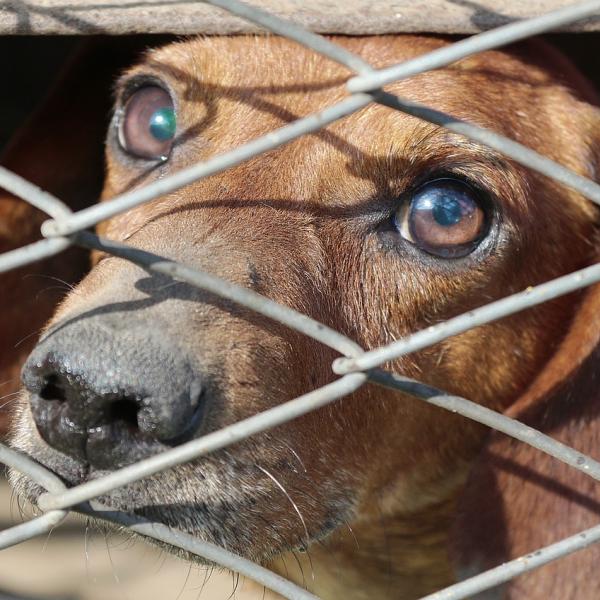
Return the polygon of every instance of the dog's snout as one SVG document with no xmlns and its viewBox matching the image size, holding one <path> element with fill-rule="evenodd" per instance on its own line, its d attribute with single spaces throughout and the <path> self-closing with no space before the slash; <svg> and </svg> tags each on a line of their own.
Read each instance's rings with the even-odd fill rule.
<svg viewBox="0 0 600 600">
<path fill-rule="evenodd" d="M 43 439 L 57 450 L 102 469 L 115 468 L 137 460 L 151 453 L 162 444 L 174 445 L 188 439 L 199 427 L 204 411 L 203 389 L 199 375 L 187 359 L 185 352 L 159 334 L 141 328 L 129 330 L 112 327 L 93 319 L 89 322 L 85 320 L 57 328 L 35 348 L 24 367 L 22 375 L 23 383 L 29 392 L 33 418 Z"/>
</svg>

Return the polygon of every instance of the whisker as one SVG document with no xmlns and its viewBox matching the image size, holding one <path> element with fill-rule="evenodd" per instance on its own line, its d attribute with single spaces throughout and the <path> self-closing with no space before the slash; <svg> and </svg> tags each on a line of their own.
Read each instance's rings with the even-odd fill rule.
<svg viewBox="0 0 600 600">
<path fill-rule="evenodd" d="M 298 454 L 286 441 L 281 442 L 285 445 L 294 456 L 295 457 L 305 473 L 307 473 L 308 472 L 303 462 Z"/>
<path fill-rule="evenodd" d="M 191 572 L 192 568 L 192 563 L 190 562 L 187 574 L 180 591 L 175 600 L 179 600 L 179 599 L 183 594 L 185 590 L 187 584 L 190 577 Z"/>
<path fill-rule="evenodd" d="M 111 567 L 112 574 L 114 579 L 117 584 L 121 583 L 116 569 L 113 561 L 108 540 L 108 537 L 106 533 L 104 535 L 104 539 Z"/>
<path fill-rule="evenodd" d="M 8 394 L 0 398 L 0 400 L 3 400 L 7 398 L 11 398 L 10 399 L 0 405 L 0 410 L 4 409 L 7 406 L 11 403 L 17 400 L 20 393 L 20 391 L 19 391 Z"/>
<path fill-rule="evenodd" d="M 315 576 L 314 567 L 312 559 L 312 557 L 308 548 L 306 546 L 305 553 L 309 562 L 309 564 L 311 572 L 311 578 L 314 583 L 315 580 Z"/>
<path fill-rule="evenodd" d="M 47 536 L 45 538 L 44 543 L 42 549 L 42 553 L 46 552 L 47 546 L 50 540 L 50 538 L 56 527 L 57 526 L 53 526 L 48 532 Z"/>
<path fill-rule="evenodd" d="M 58 277 L 45 274 L 34 273 L 25 274 L 22 278 L 23 280 L 32 278 L 45 279 L 51 280 L 61 284 L 65 286 L 69 291 L 73 291 L 77 288 L 75 285 L 70 283 L 65 280 Z"/>
<path fill-rule="evenodd" d="M 67 293 L 71 290 L 66 289 L 62 286 L 49 286 L 49 287 L 42 288 L 44 289 L 38 291 L 34 297 L 34 302 L 38 302 L 37 301 L 42 295 L 43 294 L 49 291 L 58 290 L 62 291 L 63 292 Z"/>
<path fill-rule="evenodd" d="M 227 599 L 228 600 L 232 600 L 230 599 L 235 598 L 235 595 L 237 591 L 239 585 L 240 577 L 239 573 L 233 572 L 231 572 L 232 576 L 233 585 L 233 589 L 230 595 Z"/>
<path fill-rule="evenodd" d="M 346 519 L 345 521 L 344 519 L 344 523 L 351 535 L 354 540 L 356 547 L 357 550 L 360 550 L 360 548 L 358 540 L 352 528 Z"/>
<path fill-rule="evenodd" d="M 302 579 L 302 586 L 306 588 L 306 580 L 303 567 L 301 562 L 296 553 L 292 550 L 291 552 L 299 568 Z M 313 581 L 314 579 L 314 573 L 313 575 Z"/>
<path fill-rule="evenodd" d="M 86 578 L 88 583 L 92 583 L 92 580 L 89 567 L 90 558 L 89 549 L 90 525 L 90 521 L 87 517 L 86 522 L 84 536 L 84 548 L 85 562 Z"/>
<path fill-rule="evenodd" d="M 206 567 L 205 572 L 204 579 L 197 597 L 197 600 L 199 600 L 209 580 L 212 575 L 214 570 L 214 566 L 209 566 L 211 567 Z"/>
<path fill-rule="evenodd" d="M 270 478 L 275 484 L 284 494 L 292 505 L 300 520 L 304 529 L 306 537 L 307 548 L 310 542 L 310 538 L 306 524 L 301 512 L 296 504 L 288 493 L 284 486 L 274 477 L 270 472 L 259 465 L 256 465 L 258 469 Z"/>
<path fill-rule="evenodd" d="M 2 397 L 0 397 L 0 401 L 9 398 L 6 402 L 0 404 L 0 410 L 1 410 L 11 403 L 17 401 L 20 394 L 20 390 L 6 395 Z"/>
<path fill-rule="evenodd" d="M 43 331 L 43 327 L 40 328 L 30 333 L 22 338 L 14 345 L 14 350 L 18 347 L 23 343 L 32 337 L 38 335 Z"/>
</svg>

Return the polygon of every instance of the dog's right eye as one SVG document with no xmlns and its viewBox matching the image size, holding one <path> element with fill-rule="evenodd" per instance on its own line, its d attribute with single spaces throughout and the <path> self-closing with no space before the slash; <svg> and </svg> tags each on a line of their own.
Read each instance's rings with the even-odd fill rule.
<svg viewBox="0 0 600 600">
<path fill-rule="evenodd" d="M 128 153 L 137 157 L 158 160 L 166 160 L 169 156 L 176 131 L 176 119 L 174 105 L 170 95 L 167 91 L 158 86 L 151 85 L 143 87 L 134 92 L 128 100 L 118 122 L 118 137 L 121 147 Z"/>
<path fill-rule="evenodd" d="M 394 216 L 394 225 L 402 237 L 427 253 L 446 259 L 463 257 L 472 252 L 483 238 L 489 228 L 489 223 L 479 194 L 468 184 L 458 179 L 446 177 L 433 180 L 426 183 L 413 192 L 409 200 L 403 203 Z"/>
</svg>

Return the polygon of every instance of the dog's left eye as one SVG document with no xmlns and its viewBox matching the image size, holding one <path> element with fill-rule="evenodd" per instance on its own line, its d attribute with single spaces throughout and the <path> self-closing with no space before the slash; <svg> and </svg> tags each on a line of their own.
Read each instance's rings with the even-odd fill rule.
<svg viewBox="0 0 600 600">
<path fill-rule="evenodd" d="M 138 157 L 150 159 L 166 159 L 170 153 L 176 130 L 176 120 L 173 102 L 169 93 L 161 87 L 152 85 L 140 88 L 128 99 L 118 124 L 118 133 L 119 143 L 126 152 Z"/>
<path fill-rule="evenodd" d="M 468 184 L 458 179 L 444 178 L 428 182 L 414 191 L 412 195 L 394 214 L 394 225 L 401 235 L 408 241 L 430 254 L 444 258 L 456 258 L 465 256 L 473 251 L 484 236 L 487 230 L 487 220 L 479 193 Z"/>
</svg>

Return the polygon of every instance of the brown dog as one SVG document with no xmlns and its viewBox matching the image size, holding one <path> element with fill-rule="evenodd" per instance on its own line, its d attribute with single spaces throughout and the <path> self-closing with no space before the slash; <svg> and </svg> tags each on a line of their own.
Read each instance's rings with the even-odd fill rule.
<svg viewBox="0 0 600 600">
<path fill-rule="evenodd" d="M 351 117 L 242 165 L 111 219 L 100 227 L 101 234 L 219 275 L 311 316 L 372 348 L 495 299 L 593 263 L 596 210 L 581 196 L 482 147 L 439 128 L 385 108 L 371 106 Z M 458 498 L 471 465 L 481 452 L 486 431 L 473 422 L 379 387 L 367 386 L 336 404 L 210 456 L 112 492 L 102 502 L 157 519 L 288 573 L 326 599 L 416 598 L 454 581 L 448 543 Z M 26 390 L 16 420 L 12 444 L 51 468 L 73 485 L 256 413 L 334 380 L 330 365 L 336 354 L 315 342 L 206 292 L 148 273 L 121 259 L 97 255 L 90 273 L 64 301 L 22 371 Z M 151 52 L 118 80 L 114 118 L 109 126 L 103 199 L 145 184 L 252 139 L 342 98 L 347 70 L 284 39 L 242 36 L 184 41 Z M 593 92 L 565 60 L 542 44 L 531 42 L 508 51 L 486 53 L 391 86 L 389 90 L 512 137 L 586 176 L 596 177 L 599 124 Z M 482 327 L 395 362 L 389 368 L 501 411 L 542 406 L 553 373 L 568 374 L 581 357 L 572 353 L 570 326 L 581 299 L 572 295 Z M 385 36 L 335 40 L 378 67 L 402 61 L 449 43 L 435 37 Z M 490 558 L 487 546 L 461 528 L 458 543 L 467 565 L 484 565 L 536 545 L 535 534 L 513 545 L 513 530 L 551 529 L 540 514 L 505 521 L 494 514 L 485 527 L 509 525 L 508 542 Z M 34 500 L 41 490 L 13 473 L 18 491 Z M 553 402 L 559 424 L 571 418 L 561 403 Z M 586 407 L 589 389 L 579 385 L 576 401 Z M 583 524 L 560 513 L 570 533 Z M 560 597 L 593 598 L 570 587 Z M 541 482 L 518 471 L 533 487 Z"/>
</svg>

